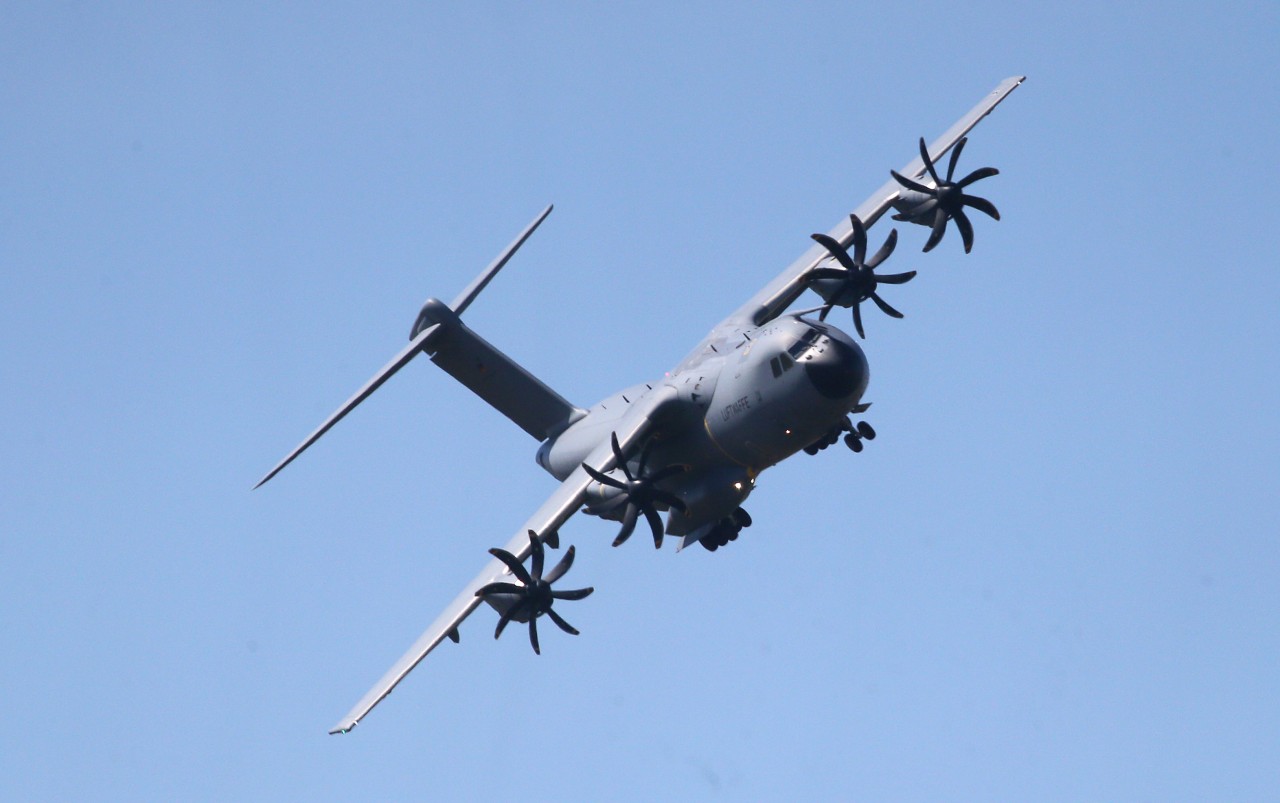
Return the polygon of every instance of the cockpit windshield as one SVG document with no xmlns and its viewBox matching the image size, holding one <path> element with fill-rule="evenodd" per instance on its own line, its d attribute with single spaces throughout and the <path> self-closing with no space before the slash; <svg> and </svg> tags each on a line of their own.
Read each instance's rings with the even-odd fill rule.
<svg viewBox="0 0 1280 803">
<path fill-rule="evenodd" d="M 823 333 L 816 328 L 809 328 L 787 351 L 793 358 L 798 359 L 815 344 L 822 337 Z"/>
</svg>

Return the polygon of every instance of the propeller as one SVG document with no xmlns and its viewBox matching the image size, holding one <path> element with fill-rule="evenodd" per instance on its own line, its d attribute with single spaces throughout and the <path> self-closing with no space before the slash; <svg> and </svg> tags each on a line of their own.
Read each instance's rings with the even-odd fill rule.
<svg viewBox="0 0 1280 803">
<path fill-rule="evenodd" d="M 626 508 L 622 517 L 622 527 L 612 545 L 616 547 L 626 541 L 634 531 L 639 515 L 643 514 L 651 528 L 656 548 L 660 548 L 663 540 L 664 527 L 656 508 L 656 502 L 682 512 L 686 512 L 686 506 L 677 496 L 656 487 L 659 482 L 687 469 L 682 465 L 672 465 L 651 473 L 646 472 L 650 448 L 654 441 L 650 440 L 641 452 L 634 475 L 630 469 L 614 432 L 611 436 L 611 444 L 617 466 L 624 476 L 625 481 L 612 477 L 583 463 L 583 467 L 592 478 L 603 485 L 623 491 L 606 511 L 625 504 Z"/>
<path fill-rule="evenodd" d="M 528 571 L 516 556 L 498 547 L 488 551 L 508 567 L 521 584 L 505 582 L 493 582 L 479 589 L 475 595 L 482 598 L 515 596 L 516 600 L 502 613 L 495 631 L 495 639 L 499 637 L 510 621 L 528 621 L 530 640 L 535 653 L 540 654 L 536 620 L 545 613 L 562 630 L 572 635 L 580 635 L 578 631 L 552 609 L 554 600 L 582 600 L 594 591 L 593 587 L 564 591 L 552 590 L 551 586 L 567 572 L 574 560 L 575 548 L 570 546 L 561 560 L 543 577 L 544 547 L 534 531 L 530 529 L 529 534 L 532 551 L 531 567 Z"/>
<path fill-rule="evenodd" d="M 850 215 L 853 231 L 853 255 L 838 241 L 825 234 L 813 234 L 811 238 L 824 246 L 843 268 L 818 268 L 810 274 L 813 279 L 834 279 L 842 282 L 840 289 L 830 295 L 818 318 L 823 321 L 838 299 L 850 298 L 855 326 L 860 337 L 865 338 L 860 311 L 860 304 L 869 298 L 885 313 L 895 318 L 903 318 L 903 314 L 886 303 L 876 292 L 877 284 L 904 284 L 916 275 L 915 271 L 897 274 L 877 275 L 873 272 L 894 250 L 897 240 L 897 231 L 893 229 L 884 244 L 870 260 L 866 260 L 867 234 L 865 226 L 857 215 Z"/>
<path fill-rule="evenodd" d="M 985 213 L 996 220 L 1000 219 L 999 212 L 991 202 L 981 197 L 965 194 L 962 190 L 977 181 L 998 174 L 998 169 L 987 166 L 974 171 L 958 181 L 952 180 L 959 157 L 967 141 L 966 136 L 957 142 L 951 154 L 945 180 L 940 178 L 929 155 L 924 139 L 919 141 L 921 156 L 928 173 L 936 185 L 931 188 L 891 170 L 892 177 L 903 187 L 929 197 L 914 206 L 894 216 L 896 220 L 926 223 L 928 214 L 933 212 L 932 231 L 923 249 L 927 253 L 940 242 L 945 232 L 947 219 L 953 219 L 962 237 L 966 254 L 971 251 L 973 240 L 973 228 L 963 208 L 967 206 Z"/>
</svg>

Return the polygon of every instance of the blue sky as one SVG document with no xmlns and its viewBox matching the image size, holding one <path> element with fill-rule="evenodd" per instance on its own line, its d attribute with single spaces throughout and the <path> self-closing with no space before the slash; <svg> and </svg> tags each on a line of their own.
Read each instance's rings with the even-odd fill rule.
<svg viewBox="0 0 1280 803">
<path fill-rule="evenodd" d="M 1263 4 L 1091 4 L 1051 11 L 1021 4 L 554 4 L 223 5 L 12 3 L 0 10 L 0 529 L 0 692 L 10 718 L 0 737 L 0 797 L 12 799 L 504 799 L 1224 800 L 1272 798 L 1279 787 L 1280 549 L 1276 264 L 1277 8 Z M 558 209 L 466 315 L 472 326 L 580 405 L 670 369 L 698 339 L 854 207 L 997 82 L 1016 73 L 1030 78 L 971 138 L 964 165 L 1001 168 L 982 188 L 1004 220 L 981 220 L 970 256 L 954 234 L 924 256 L 924 229 L 908 230 L 888 267 L 922 274 L 890 297 L 906 320 L 867 314 L 874 443 L 860 456 L 837 448 L 769 470 L 748 504 L 757 524 L 721 553 L 607 547 L 615 526 L 579 517 L 563 533 L 580 551 L 571 579 L 598 588 L 568 616 L 583 636 L 547 632 L 541 658 L 519 637 L 494 642 L 484 610 L 346 738 L 324 734 L 554 487 L 533 464 L 534 442 L 427 363 L 410 367 L 265 488 L 248 488 L 401 346 L 425 296 L 451 298 L 548 201 Z"/>
</svg>

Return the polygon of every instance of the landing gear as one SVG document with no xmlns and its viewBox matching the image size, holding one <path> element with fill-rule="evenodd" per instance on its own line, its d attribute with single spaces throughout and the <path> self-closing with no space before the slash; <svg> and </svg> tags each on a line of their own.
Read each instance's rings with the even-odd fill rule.
<svg viewBox="0 0 1280 803">
<path fill-rule="evenodd" d="M 876 436 L 875 430 L 866 421 L 859 421 L 855 426 L 847 416 L 839 425 L 835 427 L 823 437 L 803 449 L 807 454 L 814 455 L 839 441 L 842 433 L 845 445 L 855 453 L 863 451 L 865 441 L 873 440 Z"/>
<path fill-rule="evenodd" d="M 873 440 L 876 436 L 875 430 L 866 421 L 861 421 L 844 436 L 844 442 L 849 449 L 856 453 L 861 452 L 864 446 L 862 440 Z"/>
<path fill-rule="evenodd" d="M 736 541 L 742 529 L 751 526 L 752 519 L 745 509 L 739 507 L 727 518 L 721 520 L 705 535 L 698 542 L 706 549 L 713 552 L 732 541 Z"/>
</svg>

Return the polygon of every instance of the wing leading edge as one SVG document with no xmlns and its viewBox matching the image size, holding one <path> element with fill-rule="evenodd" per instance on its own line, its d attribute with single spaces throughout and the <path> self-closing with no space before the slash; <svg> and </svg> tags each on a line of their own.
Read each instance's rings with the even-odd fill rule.
<svg viewBox="0 0 1280 803">
<path fill-rule="evenodd" d="M 814 245 L 729 318 L 760 326 L 782 313 L 808 286 L 807 274 L 830 255 L 823 245 Z M 929 146 L 930 159 L 935 163 L 1025 80 L 1025 76 L 1013 76 L 1003 81 Z M 887 211 L 898 196 L 900 185 L 891 178 L 856 209 L 855 213 L 868 229 Z M 827 234 L 846 248 L 852 243 L 853 228 L 847 217 Z M 920 181 L 926 170 L 923 160 L 918 156 L 898 172 L 909 178 Z"/>
<path fill-rule="evenodd" d="M 476 592 L 485 585 L 501 580 L 510 572 L 498 559 L 491 559 L 484 568 L 458 595 L 404 654 L 329 733 L 336 734 L 349 732 L 380 702 L 391 693 L 394 687 L 481 604 Z M 541 538 L 558 529 L 580 508 L 592 478 L 580 466 L 567 478 L 503 548 L 524 562 L 532 550 L 527 532 L 531 529 Z M 616 434 L 622 450 L 626 451 L 644 439 L 661 409 L 677 397 L 674 389 L 664 386 L 637 400 L 619 424 Z M 605 441 L 588 458 L 588 464 L 605 471 L 613 467 L 614 459 L 611 445 Z"/>
</svg>

